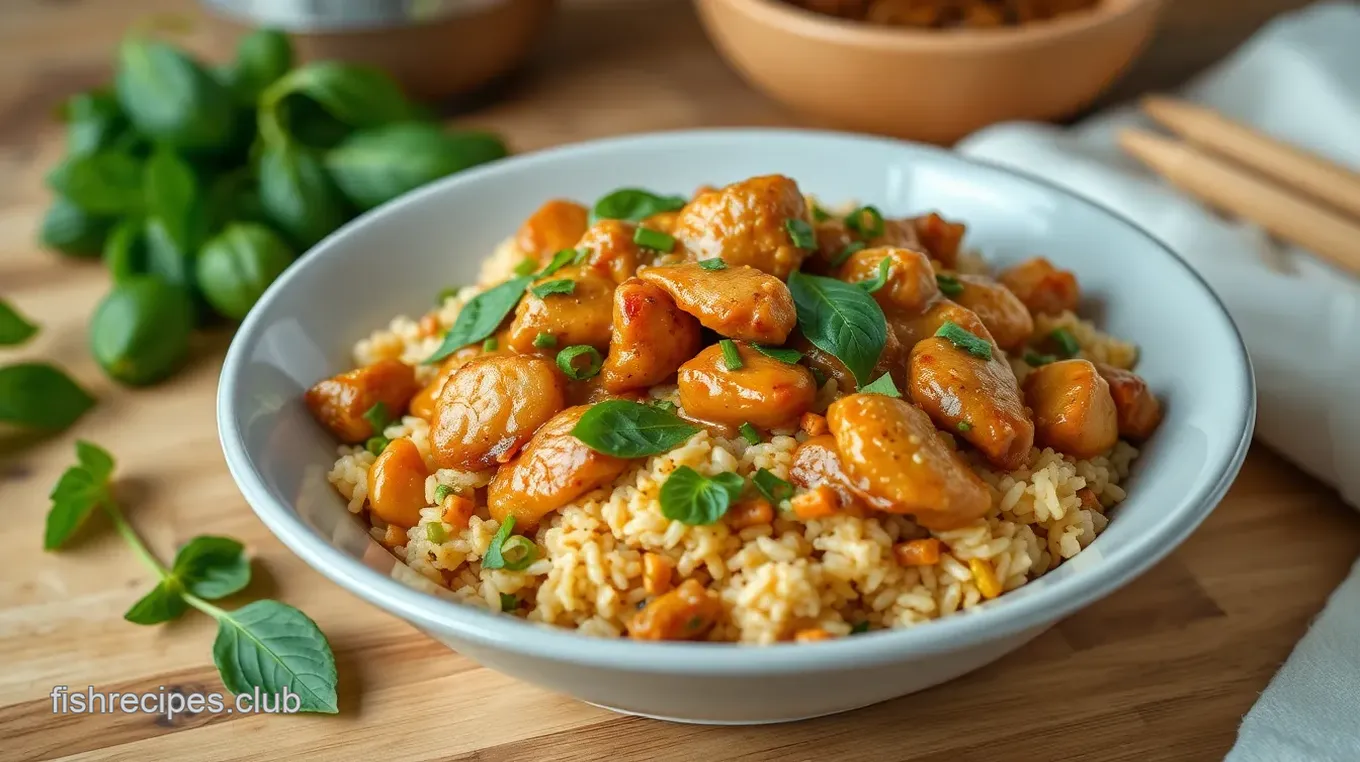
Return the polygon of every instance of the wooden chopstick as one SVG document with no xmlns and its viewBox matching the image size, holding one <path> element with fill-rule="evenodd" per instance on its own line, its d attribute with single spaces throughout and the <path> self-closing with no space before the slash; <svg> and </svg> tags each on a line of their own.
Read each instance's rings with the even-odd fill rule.
<svg viewBox="0 0 1360 762">
<path fill-rule="evenodd" d="M 1143 131 L 1130 129 L 1119 133 L 1120 146 L 1174 185 L 1224 211 L 1258 224 L 1282 239 L 1288 240 L 1350 272 L 1360 276 L 1360 224 L 1344 216 L 1270 183 L 1254 173 L 1200 152 L 1185 143 Z"/>
<path fill-rule="evenodd" d="M 1196 146 L 1225 156 L 1360 218 L 1360 175 L 1314 154 L 1276 140 L 1203 106 L 1164 96 L 1146 96 L 1142 101 L 1142 108 L 1151 118 Z"/>
</svg>

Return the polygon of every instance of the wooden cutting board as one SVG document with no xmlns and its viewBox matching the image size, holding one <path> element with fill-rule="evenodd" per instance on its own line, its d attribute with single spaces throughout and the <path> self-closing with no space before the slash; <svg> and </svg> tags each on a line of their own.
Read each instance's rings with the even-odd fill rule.
<svg viewBox="0 0 1360 762">
<path fill-rule="evenodd" d="M 7 0 L 0 23 L 0 294 L 43 325 L 41 337 L 15 356 L 49 358 L 68 367 L 100 397 L 100 405 L 71 432 L 43 441 L 0 440 L 0 569 L 0 759 L 476 759 L 480 760 L 707 759 L 1044 760 L 1216 760 L 1231 746 L 1237 724 L 1360 551 L 1360 521 L 1335 495 L 1258 445 L 1237 483 L 1210 521 L 1164 563 L 1109 599 L 1081 612 L 995 666 L 924 693 L 837 717 L 778 727 L 720 728 L 675 725 L 617 715 L 536 689 L 480 667 L 325 581 L 274 540 L 246 506 L 227 474 L 216 439 L 212 404 L 225 336 L 205 337 L 187 371 L 160 387 L 135 392 L 117 388 L 99 375 L 85 349 L 85 321 L 108 284 L 101 268 L 41 252 L 32 241 L 47 198 L 40 179 L 62 150 L 49 110 L 69 93 L 107 80 L 112 49 L 125 27 L 145 11 L 185 8 L 173 0 L 123 2 Z M 48 695 L 55 684 L 108 691 L 221 690 L 210 656 L 213 624 L 194 612 L 169 626 L 146 628 L 125 623 L 120 615 L 151 584 L 146 572 L 98 520 L 63 554 L 39 550 L 47 491 L 70 461 L 76 436 L 101 443 L 118 457 L 130 517 L 161 557 L 196 533 L 241 537 L 257 560 L 249 597 L 273 596 L 306 610 L 328 634 L 339 661 L 341 713 L 335 717 L 208 715 L 167 719 L 148 715 L 55 715 Z M 520 151 L 601 135 L 702 125 L 804 123 L 749 90 L 717 60 L 686 3 L 676 0 L 569 2 L 533 73 L 492 104 L 461 120 L 502 131 Z M 1121 92 L 1172 82 L 1224 52 L 1271 14 L 1303 0 L 1179 0 L 1151 52 Z"/>
</svg>

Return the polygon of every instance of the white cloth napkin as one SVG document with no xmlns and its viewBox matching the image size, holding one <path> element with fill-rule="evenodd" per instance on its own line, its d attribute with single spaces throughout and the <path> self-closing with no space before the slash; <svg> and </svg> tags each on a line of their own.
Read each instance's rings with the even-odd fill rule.
<svg viewBox="0 0 1360 762">
<path fill-rule="evenodd" d="M 1115 133 L 1125 125 L 1153 126 L 1132 108 L 1124 107 L 1094 116 L 1070 129 L 1026 123 L 1000 124 L 970 136 L 957 147 L 960 152 L 1047 178 L 1117 210 L 1152 232 L 1187 259 L 1219 293 L 1242 331 L 1256 369 L 1259 396 L 1257 436 L 1305 470 L 1335 487 L 1346 501 L 1360 510 L 1360 282 L 1302 252 L 1273 241 L 1257 227 L 1222 217 L 1164 183 L 1115 147 Z M 1225 61 L 1187 86 L 1180 95 L 1360 171 L 1360 3 L 1325 2 L 1276 19 Z M 1360 762 L 1360 568 L 1358 564 L 1243 722 L 1231 762 Z"/>
</svg>

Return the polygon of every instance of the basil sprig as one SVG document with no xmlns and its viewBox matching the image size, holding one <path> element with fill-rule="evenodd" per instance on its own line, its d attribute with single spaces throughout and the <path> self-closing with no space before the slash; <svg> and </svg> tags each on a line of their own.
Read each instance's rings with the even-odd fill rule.
<svg viewBox="0 0 1360 762">
<path fill-rule="evenodd" d="M 464 346 L 482 341 L 492 334 L 518 302 L 529 285 L 535 278 L 531 275 L 514 278 L 481 293 L 472 299 L 460 310 L 454 325 L 445 336 L 441 344 L 425 363 L 439 362 Z"/>
<path fill-rule="evenodd" d="M 437 125 L 420 122 L 410 122 L 382 126 L 355 132 L 327 154 L 325 160 L 326 168 L 343 193 L 361 210 L 367 210 L 432 181 L 477 165 L 505 157 L 508 149 L 499 138 L 488 133 L 471 131 L 447 132 Z"/>
<path fill-rule="evenodd" d="M 865 290 L 856 285 L 833 279 L 795 271 L 788 277 L 788 286 L 795 302 L 798 326 L 806 338 L 819 348 L 837 357 L 854 376 L 858 385 L 862 386 L 870 382 L 870 375 L 887 341 L 886 319 L 879 305 Z"/>
<path fill-rule="evenodd" d="M 699 427 L 684 421 L 674 414 L 649 405 L 618 399 L 598 403 L 585 412 L 572 431 L 572 435 L 592 449 L 607 455 L 624 458 L 643 457 L 668 451 L 678 446 L 700 431 Z"/>
<path fill-rule="evenodd" d="M 110 480 L 116 464 L 110 454 L 93 444 L 82 441 L 76 444 L 78 464 L 67 469 L 51 494 L 52 506 L 47 517 L 44 545 L 49 551 L 63 546 L 94 511 L 101 508 L 133 553 L 157 575 L 157 584 L 124 614 L 129 622 L 150 625 L 176 619 L 192 607 L 218 620 L 218 630 L 212 653 L 224 685 L 235 694 L 258 690 L 277 695 L 286 689 L 299 695 L 301 712 L 337 713 L 337 667 L 329 644 L 318 626 L 299 610 L 274 600 L 258 600 L 234 610 L 225 610 L 209 602 L 240 592 L 250 583 L 250 565 L 241 543 L 227 537 L 197 536 L 179 550 L 170 569 L 165 567 L 148 549 L 114 500 Z"/>
<path fill-rule="evenodd" d="M 730 507 L 740 496 L 745 484 L 744 478 L 734 472 L 723 472 L 707 478 L 688 466 L 679 466 L 661 487 L 659 499 L 662 515 L 669 519 L 691 525 L 706 525 L 713 524 L 724 516 Z"/>
<path fill-rule="evenodd" d="M 685 197 L 676 195 L 662 196 L 643 189 L 631 188 L 621 188 L 607 194 L 599 199 L 590 212 L 589 219 L 591 224 L 602 219 L 614 219 L 637 222 L 656 214 L 681 210 L 688 201 Z"/>
</svg>

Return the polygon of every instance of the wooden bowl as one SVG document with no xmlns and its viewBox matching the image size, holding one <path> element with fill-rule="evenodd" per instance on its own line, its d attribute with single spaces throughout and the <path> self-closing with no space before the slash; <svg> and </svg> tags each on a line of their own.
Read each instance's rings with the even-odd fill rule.
<svg viewBox="0 0 1360 762">
<path fill-rule="evenodd" d="M 841 128 L 938 143 L 950 143 L 981 127 L 1001 121 L 1062 119 L 1079 111 L 1109 87 L 1141 51 L 1154 29 L 1162 0 L 1104 0 L 1094 9 L 1017 27 L 979 30 L 919 30 L 878 26 L 820 15 L 778 0 L 695 0 L 708 34 L 727 61 L 755 86 L 794 109 Z"/>
</svg>

